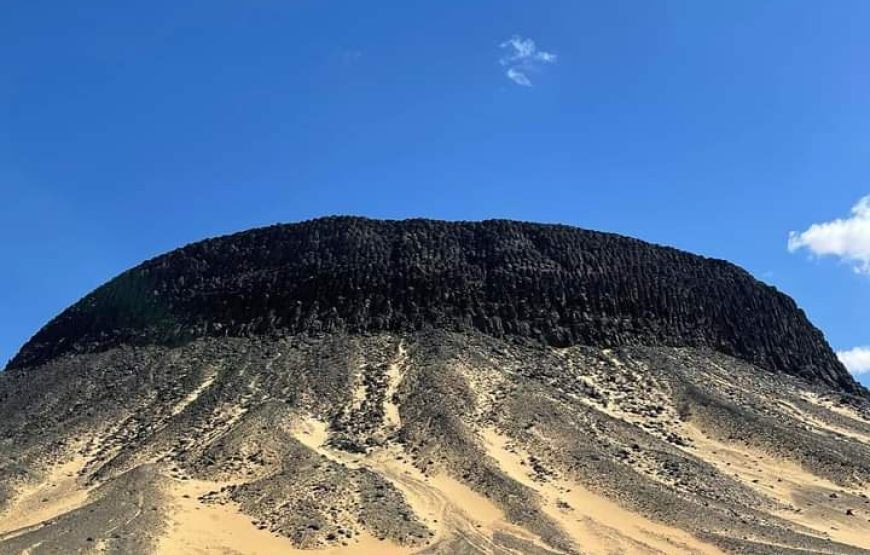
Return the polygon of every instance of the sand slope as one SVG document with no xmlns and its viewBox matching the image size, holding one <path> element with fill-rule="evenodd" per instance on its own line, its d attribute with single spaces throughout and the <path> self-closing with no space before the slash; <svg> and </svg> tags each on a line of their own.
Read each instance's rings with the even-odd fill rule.
<svg viewBox="0 0 870 555">
<path fill-rule="evenodd" d="M 385 336 L 292 346 L 254 343 L 193 345 L 129 364 L 166 372 L 161 390 L 148 377 L 136 400 L 122 402 L 115 417 L 75 430 L 63 456 L 58 447 L 39 458 L 22 451 L 15 462 L 28 470 L 1 488 L 0 555 L 105 554 L 109 555 L 196 554 L 251 555 L 319 553 L 377 555 L 722 555 L 729 553 L 768 555 L 862 555 L 870 553 L 870 491 L 867 487 L 870 421 L 861 406 L 798 382 L 770 381 L 742 362 L 691 350 L 529 349 L 483 338 L 428 336 L 415 345 L 405 337 Z M 201 366 L 183 373 L 176 362 Z"/>
</svg>

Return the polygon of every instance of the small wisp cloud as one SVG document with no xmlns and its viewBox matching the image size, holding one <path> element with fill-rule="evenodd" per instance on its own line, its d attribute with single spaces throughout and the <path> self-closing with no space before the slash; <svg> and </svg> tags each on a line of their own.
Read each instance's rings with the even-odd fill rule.
<svg viewBox="0 0 870 555">
<path fill-rule="evenodd" d="M 519 85 L 529 87 L 533 86 L 529 75 L 541 70 L 544 65 L 554 64 L 557 58 L 556 54 L 538 49 L 534 40 L 516 35 L 501 43 L 500 48 L 506 53 L 500 58 L 499 63 L 506 68 L 505 74 L 510 80 Z"/>
<path fill-rule="evenodd" d="M 853 375 L 870 374 L 870 347 L 857 347 L 849 350 L 837 352 L 837 356 L 843 364 Z"/>
<path fill-rule="evenodd" d="M 788 249 L 791 253 L 804 248 L 816 256 L 834 256 L 851 265 L 857 273 L 870 275 L 870 194 L 859 200 L 852 209 L 850 218 L 839 218 L 832 221 L 814 224 L 804 231 L 790 233 L 788 243 Z"/>
</svg>

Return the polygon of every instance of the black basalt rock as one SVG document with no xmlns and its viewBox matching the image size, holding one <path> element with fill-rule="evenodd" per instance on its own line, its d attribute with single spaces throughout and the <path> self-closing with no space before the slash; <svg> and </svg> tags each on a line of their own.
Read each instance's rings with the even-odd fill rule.
<svg viewBox="0 0 870 555">
<path fill-rule="evenodd" d="M 413 331 L 432 327 L 457 331 L 473 329 L 498 337 L 515 337 L 555 346 L 581 344 L 601 346 L 649 345 L 706 347 L 750 362 L 771 371 L 787 373 L 850 392 L 862 391 L 841 365 L 823 337 L 791 299 L 732 264 L 616 235 L 563 226 L 496 220 L 477 222 L 448 222 L 428 220 L 383 221 L 352 217 L 331 217 L 295 224 L 277 225 L 195 243 L 143 263 L 108 282 L 59 315 L 33 337 L 10 363 L 9 369 L 37 366 L 65 354 L 100 351 L 123 344 L 178 344 L 201 337 Z"/>
</svg>

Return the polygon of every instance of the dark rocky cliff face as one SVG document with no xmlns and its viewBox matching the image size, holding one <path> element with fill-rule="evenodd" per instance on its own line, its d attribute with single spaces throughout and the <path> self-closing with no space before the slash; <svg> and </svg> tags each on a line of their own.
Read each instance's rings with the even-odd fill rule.
<svg viewBox="0 0 870 555">
<path fill-rule="evenodd" d="M 426 220 L 380 221 L 345 216 L 259 229 L 196 243 L 144 263 L 97 289 L 42 328 L 10 363 L 10 369 L 37 366 L 64 354 L 97 352 L 123 344 L 179 345 L 200 337 L 276 336 L 298 334 L 400 332 L 434 328 L 452 331 L 475 330 L 500 338 L 521 338 L 556 346 L 702 346 L 745 360 L 770 371 L 786 373 L 851 392 L 862 391 L 838 361 L 824 339 L 790 298 L 763 284 L 735 265 L 615 235 L 561 226 L 506 221 L 448 222 Z"/>
</svg>

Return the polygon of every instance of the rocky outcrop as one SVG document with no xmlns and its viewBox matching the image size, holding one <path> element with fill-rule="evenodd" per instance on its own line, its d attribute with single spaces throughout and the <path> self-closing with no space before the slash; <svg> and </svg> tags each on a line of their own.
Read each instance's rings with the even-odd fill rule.
<svg viewBox="0 0 870 555">
<path fill-rule="evenodd" d="M 734 265 L 625 237 L 562 226 L 496 220 L 480 222 L 446 222 L 426 220 L 381 221 L 349 217 L 336 217 L 258 229 L 196 243 L 149 261 L 113 279 L 61 314 L 36 334 L 10 363 L 10 369 L 37 366 L 63 354 L 96 352 L 124 344 L 180 345 L 198 337 L 278 336 L 296 334 L 403 332 L 434 328 L 452 331 L 475 330 L 497 337 L 522 338 L 554 346 L 702 346 L 745 360 L 768 370 L 786 373 L 855 393 L 864 392 L 847 373 L 821 335 L 792 300 Z"/>
</svg>

